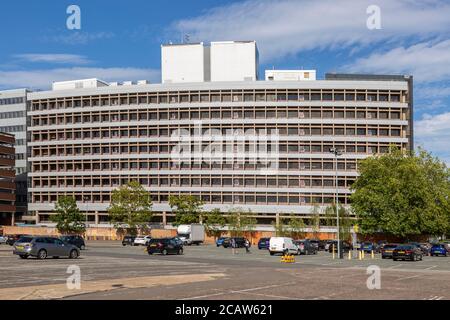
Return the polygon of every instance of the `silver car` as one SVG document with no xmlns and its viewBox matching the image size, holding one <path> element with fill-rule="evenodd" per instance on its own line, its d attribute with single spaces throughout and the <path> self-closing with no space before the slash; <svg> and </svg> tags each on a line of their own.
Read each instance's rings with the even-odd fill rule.
<svg viewBox="0 0 450 320">
<path fill-rule="evenodd" d="M 80 250 L 76 246 L 69 244 L 65 243 L 61 240 L 57 238 L 53 237 L 44 237 L 40 236 L 36 237 L 24 236 L 14 243 L 14 248 L 13 253 L 24 259 L 28 258 L 29 256 L 36 257 L 39 259 L 45 259 L 48 257 L 67 257 L 73 259 L 78 258 L 80 254 Z"/>
</svg>

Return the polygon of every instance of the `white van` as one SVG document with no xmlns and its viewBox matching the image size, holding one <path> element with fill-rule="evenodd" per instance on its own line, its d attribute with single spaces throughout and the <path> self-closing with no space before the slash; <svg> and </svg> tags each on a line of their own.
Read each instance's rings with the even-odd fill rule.
<svg viewBox="0 0 450 320">
<path fill-rule="evenodd" d="M 270 255 L 274 255 L 275 253 L 292 254 L 299 254 L 299 250 L 298 246 L 294 243 L 292 238 L 286 237 L 271 237 L 270 240 L 269 249 Z"/>
</svg>

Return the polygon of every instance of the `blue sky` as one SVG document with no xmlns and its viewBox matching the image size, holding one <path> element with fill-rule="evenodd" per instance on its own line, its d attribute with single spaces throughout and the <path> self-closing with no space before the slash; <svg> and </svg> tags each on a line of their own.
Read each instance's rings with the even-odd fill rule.
<svg viewBox="0 0 450 320">
<path fill-rule="evenodd" d="M 256 40 L 260 51 L 260 75 L 267 68 L 316 68 L 320 79 L 328 71 L 412 74 L 415 80 L 415 117 L 416 145 L 420 145 L 450 164 L 450 2 L 446 0 L 280 0 L 276 1 L 262 0 L 233 1 L 219 0 L 174 0 L 170 1 L 152 0 L 105 1 L 95 0 L 51 0 L 29 1 L 15 0 L 2 3 L 0 62 L 0 89 L 27 87 L 45 89 L 50 87 L 52 81 L 91 77 L 112 81 L 147 79 L 153 82 L 160 82 L 160 43 L 179 42 L 184 34 L 189 34 L 190 41 Z M 67 7 L 76 3 L 81 9 L 81 30 L 66 29 Z M 370 15 L 366 11 L 371 4 L 380 7 L 381 29 L 370 30 L 365 23 Z"/>
</svg>

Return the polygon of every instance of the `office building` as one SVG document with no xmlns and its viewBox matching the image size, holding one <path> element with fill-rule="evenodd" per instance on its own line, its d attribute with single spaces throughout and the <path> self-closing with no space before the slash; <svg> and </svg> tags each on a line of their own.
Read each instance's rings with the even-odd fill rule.
<svg viewBox="0 0 450 320">
<path fill-rule="evenodd" d="M 15 216 L 16 208 L 15 203 L 16 199 L 15 190 L 16 192 L 15 175 L 15 153 L 14 146 L 15 140 L 14 135 L 0 132 L 0 225 L 13 225 L 15 222 Z"/>
<path fill-rule="evenodd" d="M 58 197 L 64 194 L 74 196 L 92 224 L 106 222 L 112 190 L 132 180 L 138 181 L 151 193 L 156 220 L 171 221 L 168 195 L 191 194 L 203 199 L 206 209 L 218 208 L 224 212 L 234 207 L 250 209 L 260 223 L 269 224 L 277 217 L 295 214 L 308 219 L 314 204 L 329 206 L 336 197 L 335 156 L 329 150 L 334 147 L 343 151 L 337 159 L 337 182 L 339 203 L 349 204 L 350 186 L 357 176 L 358 160 L 380 153 L 387 153 L 391 144 L 407 150 L 413 147 L 412 116 L 412 78 L 405 76 L 381 76 L 330 74 L 323 80 L 247 80 L 239 76 L 237 81 L 176 81 L 158 84 L 100 85 L 95 87 L 35 92 L 28 94 L 30 124 L 29 128 L 30 166 L 29 211 L 36 215 L 36 222 L 48 221 Z M 211 61 L 215 57 L 211 46 Z"/>
</svg>

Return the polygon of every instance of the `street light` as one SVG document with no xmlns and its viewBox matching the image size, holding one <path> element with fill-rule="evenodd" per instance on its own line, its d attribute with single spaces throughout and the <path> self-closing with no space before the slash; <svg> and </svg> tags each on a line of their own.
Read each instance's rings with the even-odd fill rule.
<svg viewBox="0 0 450 320">
<path fill-rule="evenodd" d="M 337 247 L 338 257 L 342 259 L 343 258 L 341 253 L 340 242 L 340 236 L 339 213 L 339 209 L 338 204 L 339 200 L 338 199 L 338 160 L 337 162 L 338 156 L 342 155 L 342 151 L 334 147 L 335 148 L 330 148 L 330 153 L 334 154 L 335 158 L 335 164 L 336 180 L 335 184 L 336 190 L 336 198 L 335 202 L 336 208 L 337 228 Z"/>
</svg>

